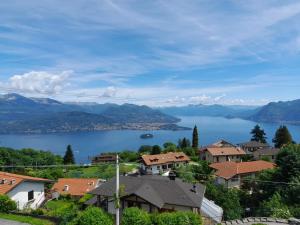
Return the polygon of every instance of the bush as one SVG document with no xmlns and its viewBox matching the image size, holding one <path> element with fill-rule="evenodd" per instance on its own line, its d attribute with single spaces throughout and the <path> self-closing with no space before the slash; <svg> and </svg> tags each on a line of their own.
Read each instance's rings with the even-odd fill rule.
<svg viewBox="0 0 300 225">
<path fill-rule="evenodd" d="M 39 208 L 31 211 L 31 215 L 37 216 L 42 215 L 44 215 L 44 210 Z"/>
<path fill-rule="evenodd" d="M 113 225 L 113 222 L 111 218 L 99 208 L 95 207 L 88 207 L 87 209 L 79 214 L 77 219 L 76 219 L 74 224 L 79 225 Z"/>
<path fill-rule="evenodd" d="M 16 202 L 15 202 L 8 197 L 9 196 L 4 195 L 0 195 L 0 212 L 2 212 L 6 213 L 13 210 L 16 210 L 17 208 Z"/>
<path fill-rule="evenodd" d="M 122 218 L 122 225 L 133 225 L 131 224 L 138 225 L 151 225 L 151 222 L 150 215 L 145 211 L 135 207 L 130 207 L 132 208 L 126 208 L 123 213 Z"/>
<path fill-rule="evenodd" d="M 157 225 L 198 225 L 202 224 L 202 218 L 198 215 L 191 212 L 174 212 L 172 213 L 165 213 L 159 214 L 155 220 L 156 220 Z"/>
</svg>

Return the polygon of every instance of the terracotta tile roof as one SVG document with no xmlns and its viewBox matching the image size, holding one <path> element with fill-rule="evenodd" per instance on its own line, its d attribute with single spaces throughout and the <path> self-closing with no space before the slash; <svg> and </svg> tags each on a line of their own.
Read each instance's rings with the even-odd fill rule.
<svg viewBox="0 0 300 225">
<path fill-rule="evenodd" d="M 209 147 L 203 150 L 204 151 L 208 151 L 211 155 L 216 156 L 237 155 L 243 155 L 247 154 L 240 148 L 236 147 Z"/>
<path fill-rule="evenodd" d="M 243 148 L 250 148 L 248 147 L 254 148 L 269 147 L 269 144 L 265 143 L 263 143 L 256 141 L 250 141 L 248 142 L 237 144 Z"/>
<path fill-rule="evenodd" d="M 187 155 L 182 152 L 170 152 L 165 154 L 149 155 L 144 155 L 143 154 L 142 159 L 145 165 L 150 166 L 148 165 L 153 165 L 169 163 L 174 162 L 183 162 L 190 161 L 190 159 Z"/>
<path fill-rule="evenodd" d="M 52 190 L 59 192 L 61 194 L 65 194 L 63 195 L 69 194 L 73 196 L 83 196 L 83 195 L 99 186 L 99 184 L 100 180 L 95 178 L 61 178 L 53 185 Z"/>
<path fill-rule="evenodd" d="M 21 183 L 27 181 L 46 182 L 51 182 L 50 180 L 41 178 L 27 176 L 15 174 L 4 172 L 0 172 L 0 194 L 6 194 L 9 192 Z M 5 183 L 2 183 L 3 182 Z"/>
<path fill-rule="evenodd" d="M 254 173 L 262 171 L 267 169 L 271 169 L 275 168 L 276 164 L 260 160 L 256 161 L 244 162 L 228 162 L 216 163 L 210 164 L 210 167 L 216 170 L 217 170 L 215 174 L 216 175 L 222 177 L 226 179 L 229 179 L 236 175 L 241 174 Z"/>
</svg>

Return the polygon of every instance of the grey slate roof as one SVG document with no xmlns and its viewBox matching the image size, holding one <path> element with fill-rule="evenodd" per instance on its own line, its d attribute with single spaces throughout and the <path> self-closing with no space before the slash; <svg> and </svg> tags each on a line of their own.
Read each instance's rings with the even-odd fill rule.
<svg viewBox="0 0 300 225">
<path fill-rule="evenodd" d="M 247 142 L 238 144 L 239 146 L 244 147 L 251 147 L 256 148 L 265 147 L 269 147 L 269 144 L 265 143 L 263 143 L 255 141 L 251 141 Z"/>
<path fill-rule="evenodd" d="M 125 189 L 125 196 L 131 195 L 133 194 L 138 196 L 151 203 L 159 208 L 162 208 L 164 204 L 168 204 L 185 206 L 197 208 L 200 208 L 204 195 L 205 190 L 205 186 L 200 184 L 196 184 L 196 194 L 193 190 L 193 184 L 183 182 L 181 179 L 171 180 L 167 177 L 158 176 L 152 175 L 154 176 L 144 176 L 138 177 L 124 176 L 120 176 L 120 185 L 124 185 Z M 92 194 L 111 197 L 114 196 L 115 190 L 115 177 L 107 182 L 90 192 Z"/>
<path fill-rule="evenodd" d="M 280 149 L 278 148 L 270 148 L 266 147 L 266 148 L 259 149 L 257 152 L 260 154 L 258 155 L 277 155 L 279 153 Z"/>
</svg>

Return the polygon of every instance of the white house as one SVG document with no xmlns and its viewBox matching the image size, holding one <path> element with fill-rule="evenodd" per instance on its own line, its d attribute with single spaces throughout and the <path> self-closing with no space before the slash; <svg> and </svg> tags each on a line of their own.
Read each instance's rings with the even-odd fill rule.
<svg viewBox="0 0 300 225">
<path fill-rule="evenodd" d="M 148 174 L 158 174 L 169 171 L 170 170 L 179 166 L 180 165 L 186 165 L 190 160 L 190 159 L 187 155 L 182 152 L 170 152 L 165 154 L 147 155 L 143 155 L 141 158 L 141 169 L 143 173 Z"/>
<path fill-rule="evenodd" d="M 17 203 L 17 207 L 21 210 L 25 208 L 29 208 L 36 209 L 42 204 L 45 199 L 45 192 L 44 194 L 45 186 L 44 188 L 45 183 L 51 182 L 50 180 L 46 179 L 27 176 L 3 172 L 0 172 L 0 195 L 6 195 L 8 196 Z"/>
</svg>

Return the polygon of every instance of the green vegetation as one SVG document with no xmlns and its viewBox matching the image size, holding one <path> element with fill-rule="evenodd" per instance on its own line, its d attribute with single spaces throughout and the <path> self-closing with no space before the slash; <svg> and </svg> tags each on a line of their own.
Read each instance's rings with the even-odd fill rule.
<svg viewBox="0 0 300 225">
<path fill-rule="evenodd" d="M 131 224 L 138 225 L 150 225 L 152 224 L 150 216 L 147 212 L 136 207 L 131 207 L 133 208 L 126 208 L 123 213 L 122 218 L 122 225 L 133 225 Z"/>
<path fill-rule="evenodd" d="M 10 148 L 0 147 L 0 165 L 30 166 L 43 165 L 51 165 L 62 164 L 62 159 L 60 156 L 56 155 L 49 151 L 44 151 L 29 149 L 25 149 L 17 150 Z"/>
<path fill-rule="evenodd" d="M 33 225 L 54 225 L 54 223 L 48 220 L 41 219 L 35 218 L 28 216 L 23 216 L 19 215 L 9 214 L 0 213 L 0 218 L 9 220 L 16 221 L 24 223 L 27 223 Z"/>
<path fill-rule="evenodd" d="M 158 214 L 156 220 L 154 224 L 161 225 L 201 225 L 202 223 L 202 218 L 198 215 L 191 212 L 173 212 L 171 213 L 166 213 Z"/>
<path fill-rule="evenodd" d="M 273 142 L 274 143 L 276 148 L 280 148 L 284 146 L 285 145 L 293 143 L 293 140 L 291 135 L 287 127 L 285 126 L 280 126 L 277 130 L 274 137 Z"/>
<path fill-rule="evenodd" d="M 195 125 L 193 130 L 192 139 L 192 147 L 197 149 L 199 145 L 199 141 L 198 132 L 197 126 Z"/>
<path fill-rule="evenodd" d="M 251 135 L 252 135 L 251 141 L 255 141 L 263 143 L 266 143 L 266 134 L 264 130 L 260 128 L 261 127 L 257 124 L 251 131 Z"/>
<path fill-rule="evenodd" d="M 111 217 L 109 216 L 99 208 L 95 207 L 88 207 L 87 209 L 82 212 L 79 213 L 77 218 L 70 224 L 74 225 L 113 225 L 113 221 Z"/>
<path fill-rule="evenodd" d="M 74 211 L 78 211 L 78 206 L 73 202 L 69 200 L 53 200 L 48 202 L 47 202 L 45 206 L 44 207 L 46 210 L 44 212 L 45 215 L 56 217 L 62 217 L 67 212 Z"/>
<path fill-rule="evenodd" d="M 73 153 L 71 145 L 69 145 L 68 144 L 67 149 L 64 156 L 63 161 L 64 164 L 75 164 L 74 154 Z"/>
<path fill-rule="evenodd" d="M 0 212 L 2 212 L 6 213 L 16 209 L 17 207 L 16 202 L 12 201 L 7 195 L 0 195 Z"/>
</svg>

